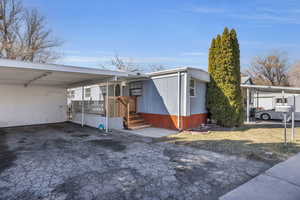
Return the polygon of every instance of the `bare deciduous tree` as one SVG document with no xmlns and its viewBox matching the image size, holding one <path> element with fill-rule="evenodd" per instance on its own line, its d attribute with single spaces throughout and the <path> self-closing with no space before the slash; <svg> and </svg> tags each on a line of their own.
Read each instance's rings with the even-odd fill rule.
<svg viewBox="0 0 300 200">
<path fill-rule="evenodd" d="M 292 66 L 288 74 L 289 74 L 289 82 L 291 86 L 293 86 L 300 87 L 300 61 L 299 61 L 294 64 Z"/>
<path fill-rule="evenodd" d="M 282 52 L 276 51 L 274 51 L 265 56 L 259 56 L 254 58 L 249 69 L 246 72 L 252 79 L 256 84 L 268 85 L 277 86 L 285 86 L 289 85 L 288 80 L 288 72 L 289 68 L 288 61 L 286 54 Z"/>
<path fill-rule="evenodd" d="M 36 10 L 29 10 L 23 7 L 22 2 L 18 0 L 0 0 L 0 15 L 3 19 L 0 19 L 0 57 L 3 58 L 14 59 L 26 61 L 39 62 L 43 63 L 55 61 L 59 57 L 57 53 L 55 52 L 55 48 L 63 44 L 53 37 L 51 30 L 46 27 L 46 22 L 44 17 Z"/>
<path fill-rule="evenodd" d="M 163 65 L 160 64 L 156 65 L 150 65 L 150 69 L 152 73 L 153 72 L 165 70 L 168 69 Z"/>
<path fill-rule="evenodd" d="M 129 72 L 136 72 L 140 71 L 140 70 L 137 64 L 134 63 L 132 59 L 128 60 L 126 60 L 120 57 L 117 54 L 112 58 L 111 63 L 117 70 Z"/>
<path fill-rule="evenodd" d="M 163 65 L 159 64 L 153 64 L 145 65 L 144 63 L 143 67 L 135 62 L 134 63 L 134 59 L 130 59 L 121 57 L 117 54 L 111 59 L 111 64 L 114 68 L 116 70 L 128 72 L 152 72 L 159 71 L 167 69 L 168 68 Z M 108 69 L 108 67 L 104 64 L 100 64 L 99 66 L 103 69 Z"/>
</svg>

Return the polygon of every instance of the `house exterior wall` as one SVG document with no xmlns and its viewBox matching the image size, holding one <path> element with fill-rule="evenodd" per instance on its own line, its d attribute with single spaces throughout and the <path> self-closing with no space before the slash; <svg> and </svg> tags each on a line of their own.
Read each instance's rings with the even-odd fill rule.
<svg viewBox="0 0 300 200">
<path fill-rule="evenodd" d="M 178 77 L 175 73 L 173 76 L 164 76 L 155 78 L 148 80 L 143 81 L 143 94 L 137 98 L 137 111 L 141 113 L 146 113 L 162 115 L 178 115 Z M 183 94 L 181 100 L 182 102 L 181 107 L 181 111 L 185 110 L 184 105 L 183 99 L 184 101 Z M 184 76 L 181 76 L 182 81 L 182 85 L 185 85 Z M 184 86 L 181 87 L 184 88 Z"/>
<path fill-rule="evenodd" d="M 88 97 L 84 96 L 84 100 L 92 100 L 96 101 L 100 100 L 101 96 L 100 98 L 100 87 L 97 85 L 94 85 L 90 86 L 84 87 L 85 89 L 87 88 L 91 88 L 91 97 Z M 70 100 L 81 101 L 82 99 L 82 87 L 77 87 L 79 88 L 73 88 L 68 90 L 71 91 L 75 91 L 74 94 L 75 95 L 74 98 L 70 98 Z"/>
<path fill-rule="evenodd" d="M 178 77 L 177 73 L 172 75 L 167 76 L 155 77 L 150 80 L 143 81 L 143 95 L 139 97 L 137 101 L 137 111 L 143 115 L 145 121 L 156 127 L 172 129 L 178 129 Z M 197 127 L 206 122 L 207 115 L 206 104 L 206 83 L 196 80 L 196 97 L 189 97 L 189 81 L 191 77 L 188 73 L 181 73 L 181 107 L 180 128 L 185 129 L 193 128 Z"/>
<path fill-rule="evenodd" d="M 206 102 L 206 91 L 207 87 L 206 83 L 202 82 L 198 80 L 195 80 L 196 86 L 196 93 L 195 97 L 189 97 L 190 99 L 190 115 L 205 113 L 207 113 Z"/>
<path fill-rule="evenodd" d="M 84 94 L 84 100 L 103 101 L 105 100 L 104 97 L 103 93 L 106 91 L 106 84 L 102 84 L 104 85 L 98 85 L 86 86 L 85 89 L 87 88 L 91 88 L 91 97 L 86 97 Z M 68 98 L 68 100 L 69 104 L 72 100 L 75 101 L 81 101 L 82 99 L 82 87 L 77 87 L 79 88 L 73 88 L 68 90 L 70 93 L 70 91 L 74 91 L 74 98 Z M 114 96 L 114 85 L 109 85 L 109 96 Z M 129 96 L 129 94 L 128 87 L 124 87 L 122 88 L 123 96 Z M 104 90 L 104 91 L 102 90 L 103 88 Z"/>
<path fill-rule="evenodd" d="M 37 124 L 54 123 L 63 122 L 67 120 L 67 93 L 66 89 L 62 88 L 34 86 L 25 87 L 22 85 L 0 85 L 1 100 L 0 103 L 0 127 L 20 126 Z"/>
</svg>

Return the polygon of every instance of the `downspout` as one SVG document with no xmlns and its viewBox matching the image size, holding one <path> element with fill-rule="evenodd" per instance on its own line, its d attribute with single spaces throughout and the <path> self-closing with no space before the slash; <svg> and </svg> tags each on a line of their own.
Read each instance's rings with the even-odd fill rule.
<svg viewBox="0 0 300 200">
<path fill-rule="evenodd" d="M 177 123 L 179 131 L 181 129 L 180 125 L 181 109 L 181 72 L 178 72 L 178 110 Z"/>
<path fill-rule="evenodd" d="M 82 106 L 81 115 L 82 113 L 81 120 L 81 125 L 83 128 L 84 124 L 84 111 L 85 113 L 84 108 L 84 86 L 82 86 Z"/>
<path fill-rule="evenodd" d="M 105 125 L 105 129 L 106 133 L 108 133 L 109 127 L 108 128 L 109 124 L 109 115 L 108 117 L 109 113 L 109 109 L 108 111 L 109 107 L 109 101 L 108 103 L 109 99 L 109 90 L 108 92 L 109 88 L 109 81 L 107 81 L 106 86 L 106 102 L 105 100 L 106 104 L 106 116 Z"/>
<path fill-rule="evenodd" d="M 246 117 L 246 120 L 248 124 L 250 121 L 250 90 L 248 87 L 246 91 L 247 92 L 247 96 L 246 94 L 247 97 L 246 114 L 247 119 Z"/>
</svg>

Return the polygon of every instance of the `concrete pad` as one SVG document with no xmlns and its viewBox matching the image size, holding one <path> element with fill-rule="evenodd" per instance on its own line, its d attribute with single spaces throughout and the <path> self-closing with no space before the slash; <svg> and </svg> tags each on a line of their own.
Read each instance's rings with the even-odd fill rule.
<svg viewBox="0 0 300 200">
<path fill-rule="evenodd" d="M 273 177 L 277 177 L 283 180 L 285 180 L 289 182 L 299 186 L 300 188 L 300 154 L 297 154 L 286 161 L 278 164 L 272 168 L 266 171 L 266 175 L 267 174 Z"/>
<path fill-rule="evenodd" d="M 242 185 L 236 189 L 219 198 L 221 200 L 300 200 L 300 187 L 296 186 L 285 181 L 277 178 L 275 178 L 264 174 L 257 177 Z"/>
<path fill-rule="evenodd" d="M 174 134 L 176 134 L 179 132 L 176 130 L 171 130 L 167 129 L 157 128 L 149 127 L 151 128 L 147 128 L 136 130 L 118 130 L 121 131 L 129 133 L 143 136 L 148 137 L 157 138 L 166 136 Z"/>
</svg>

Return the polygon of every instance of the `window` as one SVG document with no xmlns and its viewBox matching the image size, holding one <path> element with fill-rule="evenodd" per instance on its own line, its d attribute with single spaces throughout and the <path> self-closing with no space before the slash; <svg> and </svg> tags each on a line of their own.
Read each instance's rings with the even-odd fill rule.
<svg viewBox="0 0 300 200">
<path fill-rule="evenodd" d="M 115 87 L 115 96 L 118 97 L 121 95 L 121 89 L 119 84 L 118 83 Z"/>
<path fill-rule="evenodd" d="M 100 101 L 104 101 L 105 100 L 106 92 L 106 86 L 100 86 Z"/>
<path fill-rule="evenodd" d="M 277 100 L 276 98 L 276 103 L 287 103 L 287 98 L 278 98 Z"/>
<path fill-rule="evenodd" d="M 91 88 L 86 88 L 85 91 L 85 97 L 87 98 L 91 97 Z"/>
<path fill-rule="evenodd" d="M 189 83 L 190 89 L 190 97 L 195 97 L 196 95 L 196 89 L 195 80 L 193 79 L 191 79 Z"/>
<path fill-rule="evenodd" d="M 142 82 L 138 81 L 140 82 L 136 82 L 130 83 L 130 96 L 141 96 L 142 94 L 142 89 L 143 87 Z"/>
<path fill-rule="evenodd" d="M 73 99 L 75 98 L 75 91 L 74 90 L 70 90 L 69 92 L 68 90 L 68 98 Z"/>
<path fill-rule="evenodd" d="M 75 98 L 75 92 L 76 91 L 72 90 L 70 96 L 72 99 Z"/>
</svg>

